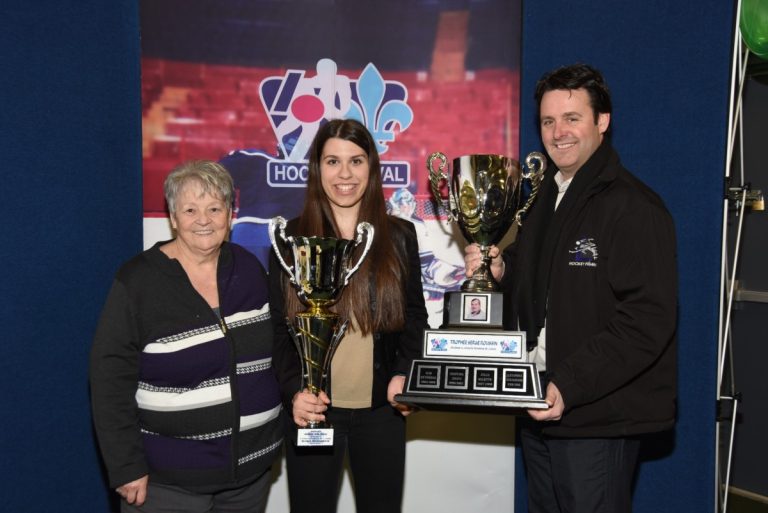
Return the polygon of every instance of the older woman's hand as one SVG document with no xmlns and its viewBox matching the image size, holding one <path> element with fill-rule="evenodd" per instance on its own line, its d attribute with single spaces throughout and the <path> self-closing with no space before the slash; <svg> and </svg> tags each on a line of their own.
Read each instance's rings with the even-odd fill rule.
<svg viewBox="0 0 768 513">
<path fill-rule="evenodd" d="M 134 504 L 137 506 L 143 505 L 146 499 L 148 480 L 148 475 L 145 476 L 116 488 L 117 493 L 129 504 Z"/>
<path fill-rule="evenodd" d="M 295 394 L 292 401 L 293 405 L 293 421 L 300 427 L 306 427 L 310 422 L 320 422 L 325 420 L 324 412 L 326 411 L 331 401 L 328 397 L 325 392 L 321 391 L 317 397 L 306 389 L 304 390 Z"/>
</svg>

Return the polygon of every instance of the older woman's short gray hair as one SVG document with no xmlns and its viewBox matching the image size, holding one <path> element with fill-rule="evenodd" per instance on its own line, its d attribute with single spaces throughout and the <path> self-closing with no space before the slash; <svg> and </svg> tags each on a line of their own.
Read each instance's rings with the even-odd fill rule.
<svg viewBox="0 0 768 513">
<path fill-rule="evenodd" d="M 202 192 L 222 199 L 227 207 L 231 210 L 233 205 L 234 189 L 233 179 L 229 173 L 223 166 L 216 162 L 208 160 L 195 160 L 183 163 L 174 168 L 164 182 L 164 193 L 170 214 L 174 213 L 176 208 L 176 200 L 183 187 L 194 180 L 202 186 Z"/>
</svg>

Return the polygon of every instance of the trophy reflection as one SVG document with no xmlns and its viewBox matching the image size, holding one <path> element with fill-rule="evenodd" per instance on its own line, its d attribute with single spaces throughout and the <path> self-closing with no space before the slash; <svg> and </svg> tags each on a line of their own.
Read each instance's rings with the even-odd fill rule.
<svg viewBox="0 0 768 513">
<path fill-rule="evenodd" d="M 300 301 L 308 308 L 304 311 L 297 313 L 293 320 L 287 319 L 288 329 L 300 357 L 302 370 L 302 387 L 316 395 L 326 387 L 332 358 L 347 328 L 348 319 L 342 321 L 339 315 L 327 309 L 338 301 L 351 276 L 357 271 L 367 255 L 373 241 L 374 229 L 368 222 L 360 222 L 357 227 L 355 240 L 340 239 L 328 237 L 285 236 L 286 220 L 280 216 L 270 220 L 268 233 L 279 263 L 287 273 Z M 333 430 L 325 422 L 309 422 L 307 429 L 299 429 L 297 445 L 333 445 Z M 350 264 L 356 246 L 364 244 L 363 249 L 356 263 Z M 287 263 L 284 253 L 290 254 L 293 265 Z"/>
</svg>

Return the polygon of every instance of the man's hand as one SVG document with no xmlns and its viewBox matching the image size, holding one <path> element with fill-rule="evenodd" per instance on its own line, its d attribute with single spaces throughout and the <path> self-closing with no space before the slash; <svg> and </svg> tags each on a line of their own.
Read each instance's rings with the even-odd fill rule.
<svg viewBox="0 0 768 513">
<path fill-rule="evenodd" d="M 465 273 L 467 278 L 471 277 L 480 265 L 482 261 L 482 256 L 479 245 L 475 243 L 465 246 Z M 493 276 L 499 282 L 504 274 L 504 269 L 503 260 L 501 256 L 501 252 L 497 246 L 490 246 L 489 251 L 489 255 L 491 259 L 490 269 Z"/>
<path fill-rule="evenodd" d="M 555 421 L 561 419 L 565 406 L 562 396 L 558 388 L 553 382 L 549 382 L 547 386 L 545 401 L 548 404 L 549 408 L 545 410 L 531 409 L 528 410 L 528 414 L 534 419 L 538 421 Z"/>
<path fill-rule="evenodd" d="M 129 504 L 134 504 L 137 506 L 143 505 L 146 499 L 148 480 L 148 474 L 136 480 L 125 484 L 116 489 L 117 493 Z"/>
</svg>

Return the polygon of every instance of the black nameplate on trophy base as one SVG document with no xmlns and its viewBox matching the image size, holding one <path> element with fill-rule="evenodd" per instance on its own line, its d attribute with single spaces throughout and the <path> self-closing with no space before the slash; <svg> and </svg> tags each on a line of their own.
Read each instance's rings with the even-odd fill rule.
<svg viewBox="0 0 768 513">
<path fill-rule="evenodd" d="M 543 398 L 540 377 L 535 364 L 527 361 L 525 332 L 474 328 L 425 330 L 422 359 L 413 360 L 403 393 L 395 397 L 396 401 L 424 408 L 430 405 L 453 407 L 497 407 L 515 409 L 547 409 Z M 466 293 L 468 297 L 477 296 L 477 293 Z M 480 306 L 490 306 L 491 300 Z"/>
<path fill-rule="evenodd" d="M 444 299 L 444 327 L 451 328 L 484 329 L 501 329 L 503 324 L 503 292 L 482 292 L 452 291 L 445 294 Z"/>
<path fill-rule="evenodd" d="M 500 363 L 484 361 L 423 359 L 413 361 L 404 393 L 395 396 L 396 401 L 422 407 L 436 405 L 494 407 L 532 409 L 544 409 L 548 407 L 542 398 L 540 380 L 534 363 Z"/>
</svg>

